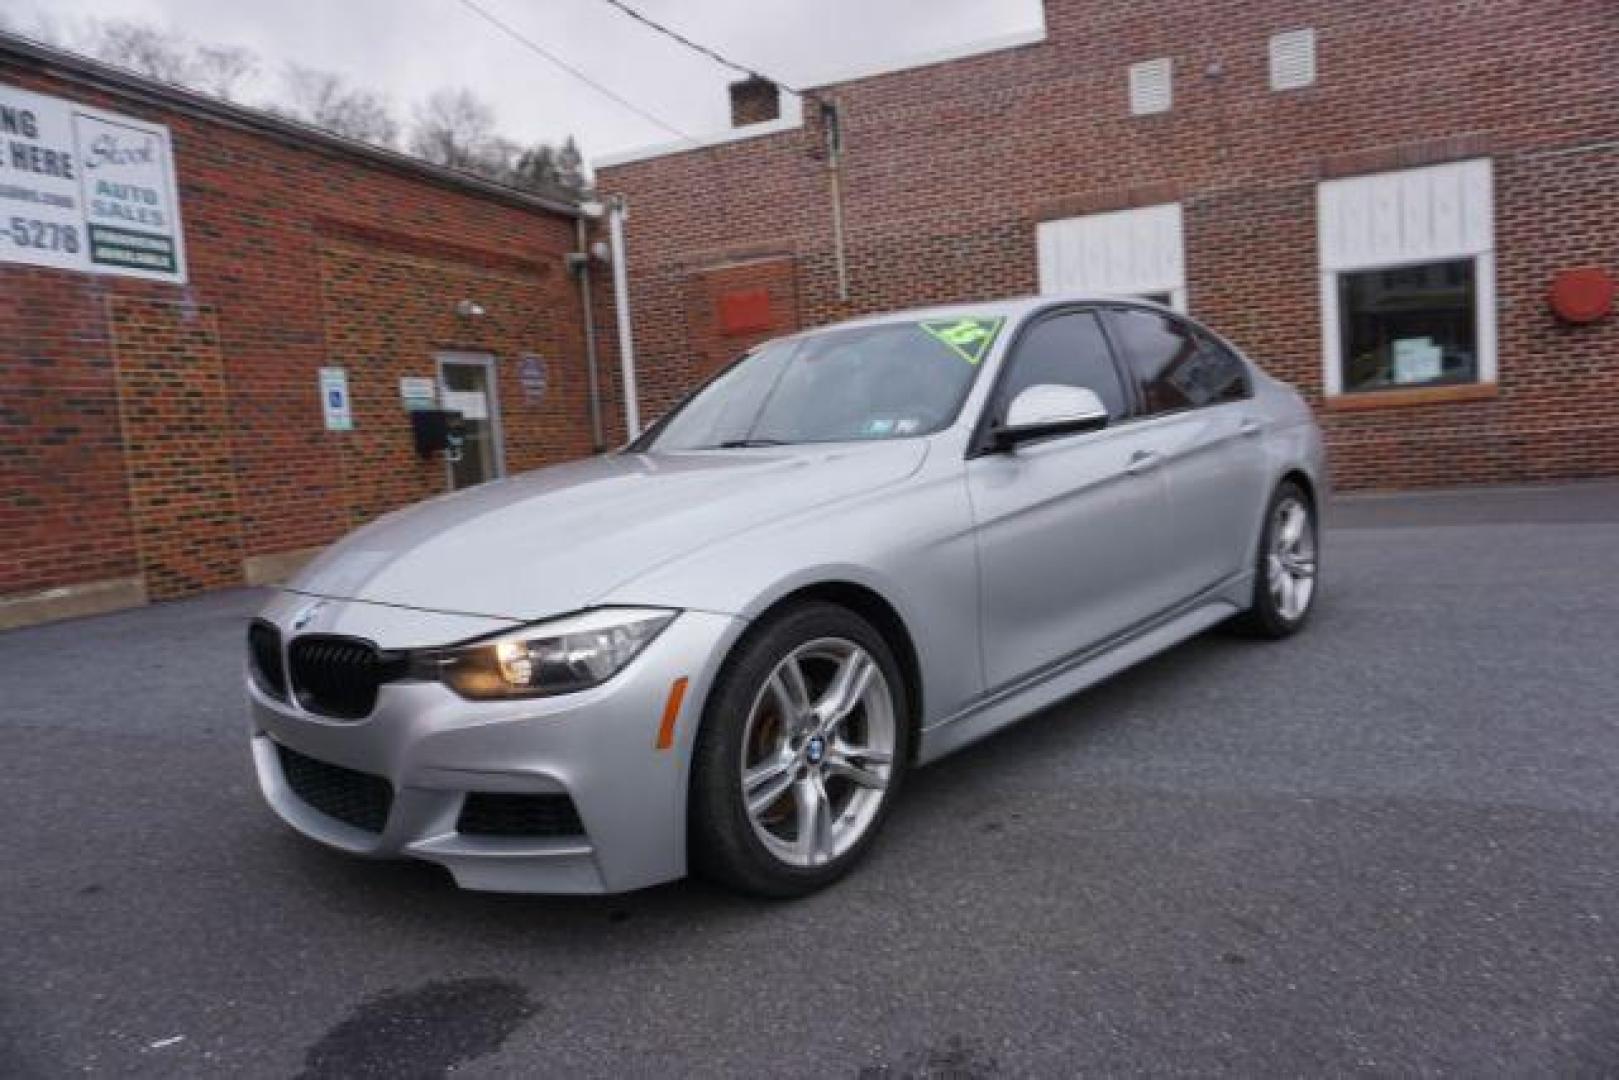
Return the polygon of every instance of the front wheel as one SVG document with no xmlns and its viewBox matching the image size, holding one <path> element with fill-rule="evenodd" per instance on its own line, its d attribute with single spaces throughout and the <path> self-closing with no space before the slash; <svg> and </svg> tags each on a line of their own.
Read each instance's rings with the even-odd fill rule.
<svg viewBox="0 0 1619 1080">
<path fill-rule="evenodd" d="M 1299 484 L 1289 479 L 1278 486 L 1269 504 L 1258 551 L 1252 606 L 1236 623 L 1237 627 L 1257 637 L 1280 638 L 1293 634 L 1305 624 L 1313 608 L 1318 590 L 1318 529 L 1313 502 Z"/>
<path fill-rule="evenodd" d="M 885 640 L 864 619 L 842 607 L 818 602 L 797 607 L 769 621 L 744 640 L 719 677 L 694 748 L 690 830 L 691 852 L 696 868 L 742 891 L 773 897 L 797 896 L 819 889 L 841 877 L 867 850 L 890 806 L 903 773 L 908 751 L 908 702 L 902 677 Z"/>
</svg>

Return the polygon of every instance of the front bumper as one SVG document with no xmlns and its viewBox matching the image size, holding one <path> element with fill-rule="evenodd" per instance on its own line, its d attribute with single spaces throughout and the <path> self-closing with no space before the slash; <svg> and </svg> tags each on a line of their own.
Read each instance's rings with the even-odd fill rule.
<svg viewBox="0 0 1619 1080">
<path fill-rule="evenodd" d="M 439 683 L 385 683 L 370 716 L 356 721 L 333 720 L 270 697 L 248 680 L 254 764 L 264 796 L 283 821 L 319 842 L 361 856 L 419 858 L 444 865 L 464 888 L 514 892 L 589 893 L 627 891 L 679 877 L 686 872 L 686 792 L 691 743 L 713 674 L 743 625 L 731 616 L 685 611 L 620 674 L 602 686 L 576 694 L 505 702 L 470 702 Z M 347 824 L 298 796 L 275 744 L 318 762 L 384 779 L 393 790 L 380 832 Z M 572 799 L 583 832 L 566 836 L 464 836 L 456 826 L 470 792 L 516 795 L 564 795 Z M 301 632 L 334 631 L 370 638 L 382 646 L 443 644 L 487 631 L 462 617 L 411 612 L 409 638 L 401 639 L 401 611 L 358 602 L 326 601 L 317 620 Z M 281 593 L 263 615 L 290 641 L 292 616 L 309 605 L 306 597 Z M 672 686 L 680 678 L 689 680 L 667 750 L 655 745 Z"/>
</svg>

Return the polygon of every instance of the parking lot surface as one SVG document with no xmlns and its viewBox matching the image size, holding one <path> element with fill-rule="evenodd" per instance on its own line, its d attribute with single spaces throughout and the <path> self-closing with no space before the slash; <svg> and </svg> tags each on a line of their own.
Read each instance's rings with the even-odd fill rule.
<svg viewBox="0 0 1619 1080">
<path fill-rule="evenodd" d="M 912 778 L 872 858 L 837 888 L 797 903 L 762 904 L 691 881 L 615 898 L 565 899 L 464 894 L 430 866 L 359 861 L 324 850 L 284 829 L 261 803 L 249 766 L 239 679 L 244 621 L 260 600 L 248 590 L 0 635 L 0 1074 L 190 1076 L 827 1075 L 890 1077 L 1153 1073 L 1610 1074 L 1619 1071 L 1619 485 L 1343 500 L 1329 517 L 1322 603 L 1305 634 L 1274 645 L 1209 634 Z"/>
</svg>

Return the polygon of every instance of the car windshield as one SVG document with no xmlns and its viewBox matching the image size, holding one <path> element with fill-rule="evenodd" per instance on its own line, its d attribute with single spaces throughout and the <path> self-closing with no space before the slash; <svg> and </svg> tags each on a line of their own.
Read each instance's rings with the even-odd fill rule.
<svg viewBox="0 0 1619 1080">
<path fill-rule="evenodd" d="M 632 448 L 638 451 L 671 451 L 897 438 L 930 434 L 953 422 L 981 364 L 1005 321 L 998 317 L 958 317 L 832 330 L 764 345 L 715 378 L 664 419 Z"/>
</svg>

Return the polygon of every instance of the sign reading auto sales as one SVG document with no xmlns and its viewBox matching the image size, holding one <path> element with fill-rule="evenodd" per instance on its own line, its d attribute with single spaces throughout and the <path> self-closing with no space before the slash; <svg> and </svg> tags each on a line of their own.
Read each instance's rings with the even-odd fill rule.
<svg viewBox="0 0 1619 1080">
<path fill-rule="evenodd" d="M 169 133 L 166 127 L 0 84 L 0 264 L 15 263 L 185 283 L 186 267 Z"/>
</svg>

